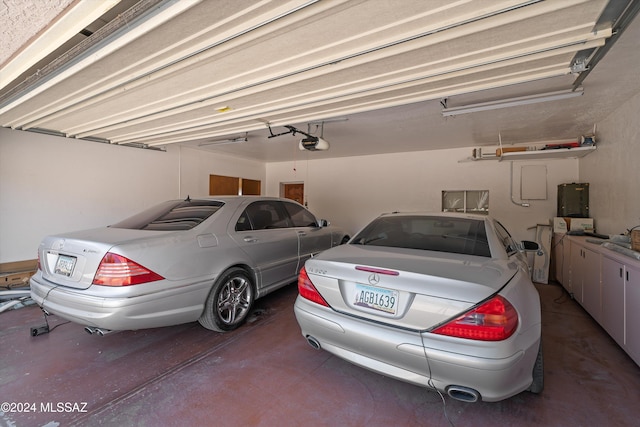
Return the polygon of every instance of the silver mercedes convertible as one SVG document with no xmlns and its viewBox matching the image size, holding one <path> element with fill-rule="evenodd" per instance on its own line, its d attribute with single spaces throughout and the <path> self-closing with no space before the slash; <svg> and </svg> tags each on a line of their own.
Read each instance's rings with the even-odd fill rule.
<svg viewBox="0 0 640 427">
<path fill-rule="evenodd" d="M 541 341 L 541 314 L 539 296 L 530 278 L 526 251 L 540 251 L 538 243 L 528 241 L 516 242 L 502 225 L 491 217 L 456 214 L 410 214 L 394 213 L 380 216 L 358 233 L 345 245 L 330 249 L 307 261 L 299 276 L 295 312 L 302 334 L 313 348 L 322 349 L 357 365 L 400 380 L 435 389 L 454 398 L 468 402 L 502 400 L 526 390 L 539 394 L 543 387 L 543 361 Z"/>
</svg>

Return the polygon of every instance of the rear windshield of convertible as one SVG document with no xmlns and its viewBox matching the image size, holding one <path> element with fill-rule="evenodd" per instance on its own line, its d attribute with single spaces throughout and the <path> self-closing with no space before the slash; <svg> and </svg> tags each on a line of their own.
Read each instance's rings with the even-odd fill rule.
<svg viewBox="0 0 640 427">
<path fill-rule="evenodd" d="M 433 216 L 385 216 L 375 220 L 353 238 L 351 243 L 365 245 L 392 247 L 425 250 L 487 257 L 491 257 L 484 221 L 465 218 L 448 218 Z"/>
<path fill-rule="evenodd" d="M 171 201 L 155 206 L 140 213 L 110 226 L 114 228 L 118 228 L 161 231 L 173 231 L 188 230 L 193 228 L 208 218 L 220 209 L 225 204 L 219 201 L 197 200 L 185 200 L 181 201 Z"/>
</svg>

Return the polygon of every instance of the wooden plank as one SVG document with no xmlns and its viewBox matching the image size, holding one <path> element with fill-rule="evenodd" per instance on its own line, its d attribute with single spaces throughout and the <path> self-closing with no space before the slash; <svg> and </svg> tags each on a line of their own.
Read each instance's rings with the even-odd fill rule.
<svg viewBox="0 0 640 427">
<path fill-rule="evenodd" d="M 28 271 L 35 271 L 37 268 L 37 258 L 32 260 L 18 261 L 16 262 L 0 263 L 0 274 Z"/>
<path fill-rule="evenodd" d="M 17 287 L 24 287 L 29 286 L 29 278 L 36 272 L 35 271 L 12 273 L 4 274 L 0 274 L 0 288 L 4 287 L 9 289 Z"/>
<path fill-rule="evenodd" d="M 0 287 L 7 288 L 22 287 L 29 286 L 29 279 L 37 271 L 37 260 L 27 260 L 23 261 L 4 263 L 0 263 Z"/>
</svg>

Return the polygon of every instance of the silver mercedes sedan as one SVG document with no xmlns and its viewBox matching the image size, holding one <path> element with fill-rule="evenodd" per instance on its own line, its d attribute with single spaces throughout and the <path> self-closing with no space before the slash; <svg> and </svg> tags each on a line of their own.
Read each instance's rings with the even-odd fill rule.
<svg viewBox="0 0 640 427">
<path fill-rule="evenodd" d="M 206 328 L 217 331 L 227 331 L 237 328 L 246 320 L 255 299 L 293 282 L 306 259 L 319 252 L 345 242 L 349 237 L 342 231 L 317 218 L 302 206 L 290 200 L 264 197 L 233 196 L 167 201 L 111 226 L 45 237 L 41 243 L 38 252 L 39 269 L 30 281 L 31 296 L 44 311 L 86 326 L 87 332 L 101 335 L 114 330 L 128 330 L 159 327 L 198 321 Z"/>
<path fill-rule="evenodd" d="M 488 216 L 439 213 L 412 214 L 392 213 L 378 217 L 344 245 L 326 251 L 306 262 L 298 278 L 299 295 L 295 303 L 295 314 L 303 335 L 312 347 L 325 350 L 352 363 L 393 378 L 434 389 L 462 401 L 499 401 L 526 390 L 539 394 L 543 387 L 543 360 L 541 342 L 541 316 L 539 296 L 530 279 L 526 251 L 540 251 L 538 243 L 527 241 L 517 243 L 500 223 Z"/>
</svg>

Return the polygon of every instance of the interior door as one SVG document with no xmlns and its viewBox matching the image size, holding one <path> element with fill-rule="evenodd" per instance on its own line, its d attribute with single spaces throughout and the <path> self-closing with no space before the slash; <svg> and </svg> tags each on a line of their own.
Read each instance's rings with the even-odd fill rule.
<svg viewBox="0 0 640 427">
<path fill-rule="evenodd" d="M 288 199 L 293 200 L 297 202 L 302 205 L 304 205 L 304 183 L 290 183 L 288 184 L 284 184 L 283 196 Z"/>
</svg>

